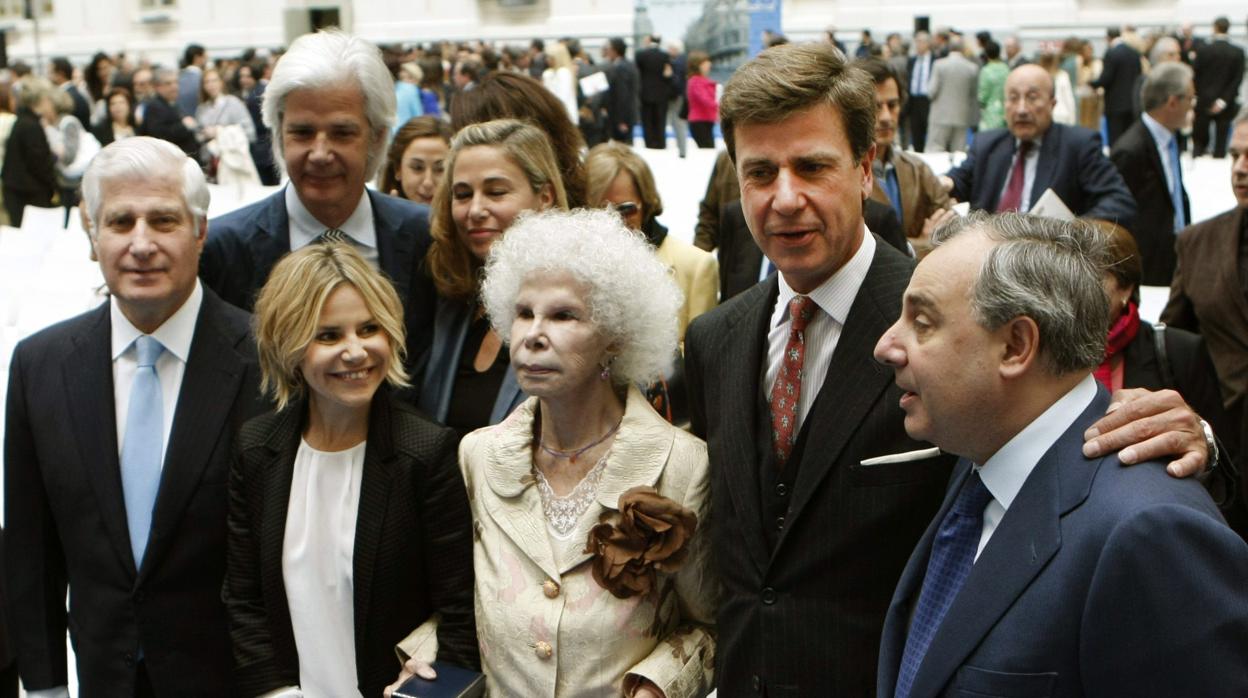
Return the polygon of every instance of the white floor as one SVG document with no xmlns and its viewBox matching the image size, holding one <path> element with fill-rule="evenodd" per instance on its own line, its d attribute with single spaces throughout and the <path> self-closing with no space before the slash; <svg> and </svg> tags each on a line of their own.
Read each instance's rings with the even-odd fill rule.
<svg viewBox="0 0 1248 698">
<path fill-rule="evenodd" d="M 39 212 L 20 229 L 0 228 L 0 406 L 8 384 L 8 367 L 14 345 L 22 338 L 49 325 L 92 308 L 103 299 L 97 290 L 103 285 L 99 269 L 89 260 L 87 239 L 74 218 L 69 229 L 61 227 L 62 210 Z M 690 140 L 687 157 L 680 158 L 673 142 L 664 150 L 639 149 L 654 172 L 665 210 L 661 220 L 675 237 L 692 242 L 699 207 L 716 157 L 716 151 L 697 149 Z M 1231 208 L 1235 202 L 1229 186 L 1231 160 L 1183 159 L 1184 179 L 1191 199 L 1193 219 L 1199 221 Z M 265 196 L 269 190 L 230 191 L 214 187 L 211 213 L 213 217 Z M 1145 289 L 1142 314 L 1155 320 L 1165 302 L 1166 289 Z M 953 161 L 949 154 L 924 154 L 924 158 L 939 175 L 948 169 Z M 0 421 L 0 443 L 4 427 Z"/>
</svg>

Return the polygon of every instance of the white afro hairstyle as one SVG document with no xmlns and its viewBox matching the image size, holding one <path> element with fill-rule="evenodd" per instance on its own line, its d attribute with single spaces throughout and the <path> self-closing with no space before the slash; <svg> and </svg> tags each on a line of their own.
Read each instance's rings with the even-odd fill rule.
<svg viewBox="0 0 1248 698">
<path fill-rule="evenodd" d="M 495 330 L 504 338 L 509 337 L 515 313 L 515 303 L 523 282 L 536 276 L 564 272 L 588 286 L 587 303 L 592 321 L 619 350 L 610 367 L 616 385 L 646 384 L 662 376 L 670 367 L 678 346 L 677 314 L 684 298 L 669 270 L 641 235 L 629 230 L 615 212 L 604 210 L 550 210 L 522 215 L 490 249 L 481 291 L 485 309 Z"/>
</svg>

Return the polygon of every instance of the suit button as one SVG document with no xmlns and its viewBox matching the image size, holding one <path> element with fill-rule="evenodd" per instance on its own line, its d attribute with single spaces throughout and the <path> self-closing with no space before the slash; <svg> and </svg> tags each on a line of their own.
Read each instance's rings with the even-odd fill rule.
<svg viewBox="0 0 1248 698">
<path fill-rule="evenodd" d="M 782 531 L 784 527 L 785 520 L 785 516 L 778 516 L 776 519 L 776 527 L 777 531 Z"/>
<path fill-rule="evenodd" d="M 777 595 L 774 589 L 770 587 L 762 589 L 761 598 L 762 602 L 766 605 L 771 605 L 775 603 Z"/>
<path fill-rule="evenodd" d="M 780 483 L 776 485 L 774 490 L 776 495 L 780 497 L 784 497 L 788 495 L 788 490 L 787 485 L 783 483 Z"/>
<path fill-rule="evenodd" d="M 558 584 L 552 580 L 546 580 L 541 587 L 546 598 L 551 599 L 557 598 L 560 592 L 560 588 Z"/>
<path fill-rule="evenodd" d="M 553 655 L 553 648 L 547 641 L 538 641 L 534 646 L 536 656 L 542 660 L 550 659 Z"/>
<path fill-rule="evenodd" d="M 754 692 L 761 692 L 762 688 L 762 683 L 761 678 L 757 675 L 752 676 L 752 684 Z"/>
<path fill-rule="evenodd" d="M 124 662 L 127 667 L 133 667 L 135 663 L 134 656 L 130 653 L 126 653 L 124 656 Z"/>
</svg>

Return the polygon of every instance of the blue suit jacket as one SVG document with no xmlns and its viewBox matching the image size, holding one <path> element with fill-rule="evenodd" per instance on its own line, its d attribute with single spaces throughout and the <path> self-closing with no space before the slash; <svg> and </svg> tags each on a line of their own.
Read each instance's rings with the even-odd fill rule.
<svg viewBox="0 0 1248 698">
<path fill-rule="evenodd" d="M 250 311 L 257 295 L 277 261 L 290 251 L 289 225 L 283 189 L 267 198 L 212 220 L 200 263 L 200 279 L 226 302 Z M 434 296 L 431 282 L 417 272 L 431 243 L 428 206 L 367 190 L 373 212 L 380 267 L 390 279 L 404 304 L 409 375 L 418 376 L 428 348 Z"/>
<path fill-rule="evenodd" d="M 987 544 L 933 639 L 910 694 L 914 698 L 934 696 L 1241 696 L 1248 695 L 1248 591 L 1248 546 L 1229 529 L 1198 482 L 1172 479 L 1158 462 L 1124 467 L 1115 456 L 1089 461 L 1081 455 L 1084 430 L 1108 407 L 1108 395 L 1100 388 L 1096 398 L 1037 464 Z M 878 676 L 878 695 L 893 696 L 912 606 L 922 585 L 935 532 L 971 468 L 965 459 L 955 469 L 945 501 L 905 568 L 889 609 L 883 635 Z"/>
<path fill-rule="evenodd" d="M 1135 201 L 1122 178 L 1110 160 L 1104 156 L 1099 134 L 1087 129 L 1054 123 L 1043 137 L 1029 202 L 1034 205 L 1046 189 L 1052 188 L 1076 216 L 1109 220 L 1129 228 L 1136 211 Z M 969 201 L 972 209 L 994 211 L 1008 179 L 1015 150 L 1015 139 L 1008 129 L 994 129 L 977 135 L 965 160 L 947 174 L 955 182 L 951 194 L 960 201 Z"/>
<path fill-rule="evenodd" d="M 433 322 L 432 341 L 429 348 L 428 361 L 420 378 L 418 407 L 437 422 L 445 424 L 454 387 L 456 373 L 471 322 L 473 309 L 469 304 L 444 298 L 438 298 Z M 528 397 L 520 388 L 513 367 L 509 365 L 490 414 L 490 424 L 498 424 Z"/>
</svg>

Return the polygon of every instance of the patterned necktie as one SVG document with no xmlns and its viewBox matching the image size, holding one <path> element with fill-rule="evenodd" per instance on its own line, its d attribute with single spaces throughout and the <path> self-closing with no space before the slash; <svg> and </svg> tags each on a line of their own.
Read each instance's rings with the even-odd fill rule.
<svg viewBox="0 0 1248 698">
<path fill-rule="evenodd" d="M 161 458 L 163 446 L 163 402 L 159 378 L 154 364 L 165 349 L 158 341 L 147 335 L 136 338 L 135 345 L 138 365 L 132 383 L 120 462 L 126 515 L 136 569 L 141 566 L 149 536 L 153 511 L 161 475 Z"/>
<path fill-rule="evenodd" d="M 1172 174 L 1171 198 L 1174 209 L 1174 230 L 1176 234 L 1187 224 L 1184 214 L 1182 177 L 1178 146 L 1178 137 L 1172 133 L 1168 149 L 1170 169 Z"/>
<path fill-rule="evenodd" d="M 1022 197 L 1025 181 L 1025 160 L 1033 143 L 1029 141 L 1022 141 L 1019 146 L 1016 158 L 1006 188 L 999 201 L 996 212 L 1019 211 L 1022 201 Z"/>
<path fill-rule="evenodd" d="M 344 243 L 349 242 L 349 237 L 340 229 L 333 228 L 327 230 L 318 237 L 316 241 L 323 244 L 340 243 Z"/>
<path fill-rule="evenodd" d="M 803 371 L 805 343 L 804 331 L 814 314 L 817 307 L 813 300 L 807 296 L 797 295 L 789 302 L 791 325 L 780 368 L 769 396 L 769 406 L 771 411 L 773 428 L 772 443 L 778 466 L 783 467 L 792 450 L 797 432 L 797 413 L 801 395 L 801 382 Z"/>
<path fill-rule="evenodd" d="M 943 519 L 935 536 L 918 603 L 911 620 L 896 687 L 895 698 L 907 698 L 931 641 L 971 570 L 982 531 L 982 517 L 984 509 L 993 498 L 979 476 L 978 472 L 972 471 L 951 507 Z"/>
</svg>

